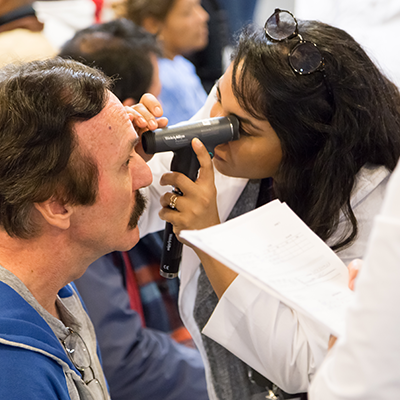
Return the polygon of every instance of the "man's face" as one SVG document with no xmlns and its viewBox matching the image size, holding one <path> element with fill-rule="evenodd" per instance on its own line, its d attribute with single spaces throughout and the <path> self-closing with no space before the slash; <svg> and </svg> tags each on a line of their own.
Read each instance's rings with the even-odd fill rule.
<svg viewBox="0 0 400 400">
<path fill-rule="evenodd" d="M 75 124 L 75 130 L 79 139 L 79 145 L 96 160 L 99 171 L 99 183 L 98 194 L 95 204 L 91 206 L 77 206 L 73 216 L 73 221 L 75 229 L 71 231 L 77 241 L 89 252 L 94 251 L 96 255 L 100 256 L 115 250 L 123 251 L 131 249 L 139 239 L 137 224 L 139 218 L 144 208 L 144 201 L 137 190 L 152 183 L 152 177 L 150 169 L 140 156 L 133 149 L 139 138 L 132 125 L 124 108 L 118 99 L 110 91 L 107 105 L 98 115 L 87 121 Z"/>
<path fill-rule="evenodd" d="M 202 6 L 200 0 L 176 0 L 166 17 L 159 35 L 163 42 L 165 55 L 170 58 L 180 54 L 185 54 L 204 49 L 208 43 L 208 24 L 209 16 Z"/>
</svg>

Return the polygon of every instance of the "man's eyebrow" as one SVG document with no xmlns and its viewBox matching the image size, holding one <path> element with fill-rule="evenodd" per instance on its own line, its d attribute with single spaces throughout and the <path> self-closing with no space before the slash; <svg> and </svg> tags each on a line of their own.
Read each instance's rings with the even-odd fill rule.
<svg viewBox="0 0 400 400">
<path fill-rule="evenodd" d="M 129 141 L 128 143 L 127 150 L 128 148 L 128 153 L 130 154 L 135 146 L 139 143 L 140 139 L 141 138 L 137 137 L 136 138 Z"/>
</svg>

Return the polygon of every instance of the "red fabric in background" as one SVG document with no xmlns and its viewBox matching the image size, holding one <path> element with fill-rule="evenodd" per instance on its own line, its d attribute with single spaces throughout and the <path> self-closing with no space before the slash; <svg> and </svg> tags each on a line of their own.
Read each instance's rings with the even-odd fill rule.
<svg viewBox="0 0 400 400">
<path fill-rule="evenodd" d="M 131 308 L 137 312 L 140 316 L 142 322 L 142 326 L 146 326 L 145 321 L 143 309 L 138 285 L 130 260 L 128 253 L 125 250 L 122 254 L 125 266 L 126 280 L 126 288 L 129 296 Z"/>
<path fill-rule="evenodd" d="M 104 0 L 91 0 L 95 3 L 96 7 L 95 18 L 96 23 L 100 23 L 101 21 L 101 12 L 104 4 Z"/>
</svg>

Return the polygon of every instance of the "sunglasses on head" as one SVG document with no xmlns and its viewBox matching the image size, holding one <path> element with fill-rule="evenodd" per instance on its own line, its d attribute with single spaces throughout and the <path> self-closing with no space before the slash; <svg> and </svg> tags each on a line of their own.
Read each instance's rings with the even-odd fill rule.
<svg viewBox="0 0 400 400">
<path fill-rule="evenodd" d="M 264 26 L 265 35 L 270 40 L 274 42 L 281 42 L 296 37 L 300 40 L 289 53 L 288 56 L 289 63 L 294 72 L 301 75 L 307 75 L 317 71 L 324 71 L 324 59 L 316 44 L 312 42 L 304 40 L 298 31 L 298 23 L 293 14 L 285 10 L 275 9 L 274 13 L 269 17 Z"/>
</svg>

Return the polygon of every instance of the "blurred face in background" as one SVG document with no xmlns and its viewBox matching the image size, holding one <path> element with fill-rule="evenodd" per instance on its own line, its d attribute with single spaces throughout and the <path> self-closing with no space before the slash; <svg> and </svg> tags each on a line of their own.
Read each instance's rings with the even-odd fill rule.
<svg viewBox="0 0 400 400">
<path fill-rule="evenodd" d="M 158 32 L 158 36 L 163 43 L 165 56 L 172 59 L 177 55 L 187 54 L 192 52 L 201 50 L 207 46 L 208 42 L 208 25 L 209 15 L 202 7 L 199 0 L 175 0 L 174 4 L 163 22 L 160 22 L 161 26 Z"/>
</svg>

